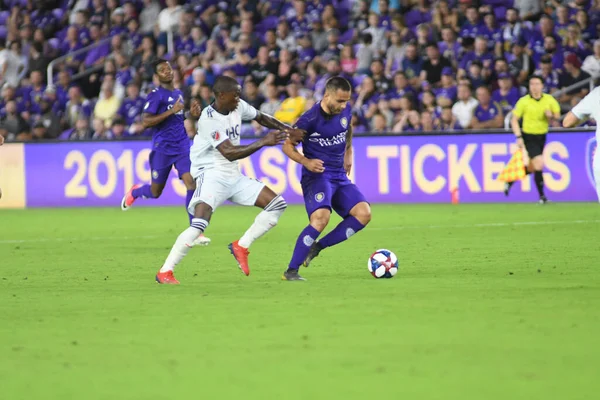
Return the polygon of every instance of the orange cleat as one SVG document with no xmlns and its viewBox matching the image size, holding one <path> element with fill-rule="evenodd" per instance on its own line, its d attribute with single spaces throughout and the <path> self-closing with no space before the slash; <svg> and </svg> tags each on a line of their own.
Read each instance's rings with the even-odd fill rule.
<svg viewBox="0 0 600 400">
<path fill-rule="evenodd" d="M 143 185 L 137 184 L 133 186 L 132 186 L 122 199 L 121 206 L 122 210 L 125 211 L 129 209 L 132 206 L 136 199 L 132 196 L 132 191 L 142 186 Z"/>
<path fill-rule="evenodd" d="M 250 273 L 248 262 L 249 250 L 239 245 L 237 240 L 234 242 L 229 244 L 228 247 L 231 253 L 234 257 L 238 263 L 239 267 L 247 277 Z"/>
<path fill-rule="evenodd" d="M 181 283 L 174 277 L 173 271 L 169 271 L 161 273 L 160 269 L 155 278 L 158 284 L 179 284 Z"/>
</svg>

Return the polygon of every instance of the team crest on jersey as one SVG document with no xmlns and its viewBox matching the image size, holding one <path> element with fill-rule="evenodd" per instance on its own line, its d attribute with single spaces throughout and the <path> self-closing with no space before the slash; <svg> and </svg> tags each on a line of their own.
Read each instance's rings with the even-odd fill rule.
<svg viewBox="0 0 600 400">
<path fill-rule="evenodd" d="M 594 156 L 597 150 L 597 141 L 595 137 L 591 137 L 587 142 L 586 147 L 586 168 L 587 174 L 589 181 L 593 188 L 595 188 L 594 170 L 593 166 L 593 162 Z"/>
<path fill-rule="evenodd" d="M 153 170 L 152 173 L 152 175 L 153 179 L 157 179 L 159 175 L 157 170 Z"/>
<path fill-rule="evenodd" d="M 315 200 L 318 202 L 322 202 L 324 199 L 324 193 L 322 192 L 320 192 L 315 195 Z"/>
<path fill-rule="evenodd" d="M 348 125 L 348 121 L 346 117 L 342 117 L 340 120 L 340 122 L 343 128 L 346 129 Z"/>
<path fill-rule="evenodd" d="M 211 135 L 213 139 L 214 140 L 218 141 L 220 139 L 220 135 L 218 131 L 216 131 L 211 134 Z"/>
</svg>

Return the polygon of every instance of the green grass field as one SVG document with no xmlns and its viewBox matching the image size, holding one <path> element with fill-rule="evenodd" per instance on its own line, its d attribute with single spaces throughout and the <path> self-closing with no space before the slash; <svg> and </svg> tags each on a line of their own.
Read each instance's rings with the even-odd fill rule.
<svg viewBox="0 0 600 400">
<path fill-rule="evenodd" d="M 0 211 L 0 399 L 331 399 L 569 399 L 597 399 L 600 319 L 600 207 L 596 204 L 554 204 L 546 206 L 508 204 L 504 205 L 472 205 L 374 206 L 372 225 L 346 243 L 327 250 L 307 269 L 301 270 L 308 282 L 284 282 L 279 279 L 287 264 L 298 232 L 307 222 L 302 207 L 290 207 L 275 230 L 254 244 L 250 258 L 252 274 L 246 278 L 239 270 L 225 245 L 238 238 L 254 219 L 257 210 L 233 207 L 219 208 L 206 235 L 214 239 L 210 247 L 193 249 L 176 271 L 181 286 L 158 286 L 153 277 L 187 222 L 183 209 L 136 208 L 125 214 L 116 209 L 92 209 Z M 375 280 L 366 269 L 368 254 L 381 247 L 395 251 L 400 260 L 400 273 L 392 280 Z"/>
</svg>

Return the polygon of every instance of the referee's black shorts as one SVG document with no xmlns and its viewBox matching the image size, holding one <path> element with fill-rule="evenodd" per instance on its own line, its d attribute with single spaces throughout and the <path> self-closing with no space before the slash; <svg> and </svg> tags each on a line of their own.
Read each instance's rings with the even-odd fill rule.
<svg viewBox="0 0 600 400">
<path fill-rule="evenodd" d="M 523 132 L 522 135 L 525 147 L 527 151 L 530 158 L 533 158 L 542 155 L 546 142 L 547 134 L 528 134 Z"/>
</svg>

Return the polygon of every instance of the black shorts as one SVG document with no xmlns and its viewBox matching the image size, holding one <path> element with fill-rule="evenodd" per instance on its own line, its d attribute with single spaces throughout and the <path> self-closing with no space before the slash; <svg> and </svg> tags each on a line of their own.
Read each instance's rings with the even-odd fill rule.
<svg viewBox="0 0 600 400">
<path fill-rule="evenodd" d="M 534 158 L 543 154 L 544 146 L 545 148 L 547 134 L 532 134 L 522 133 L 524 144 L 530 158 Z"/>
</svg>

